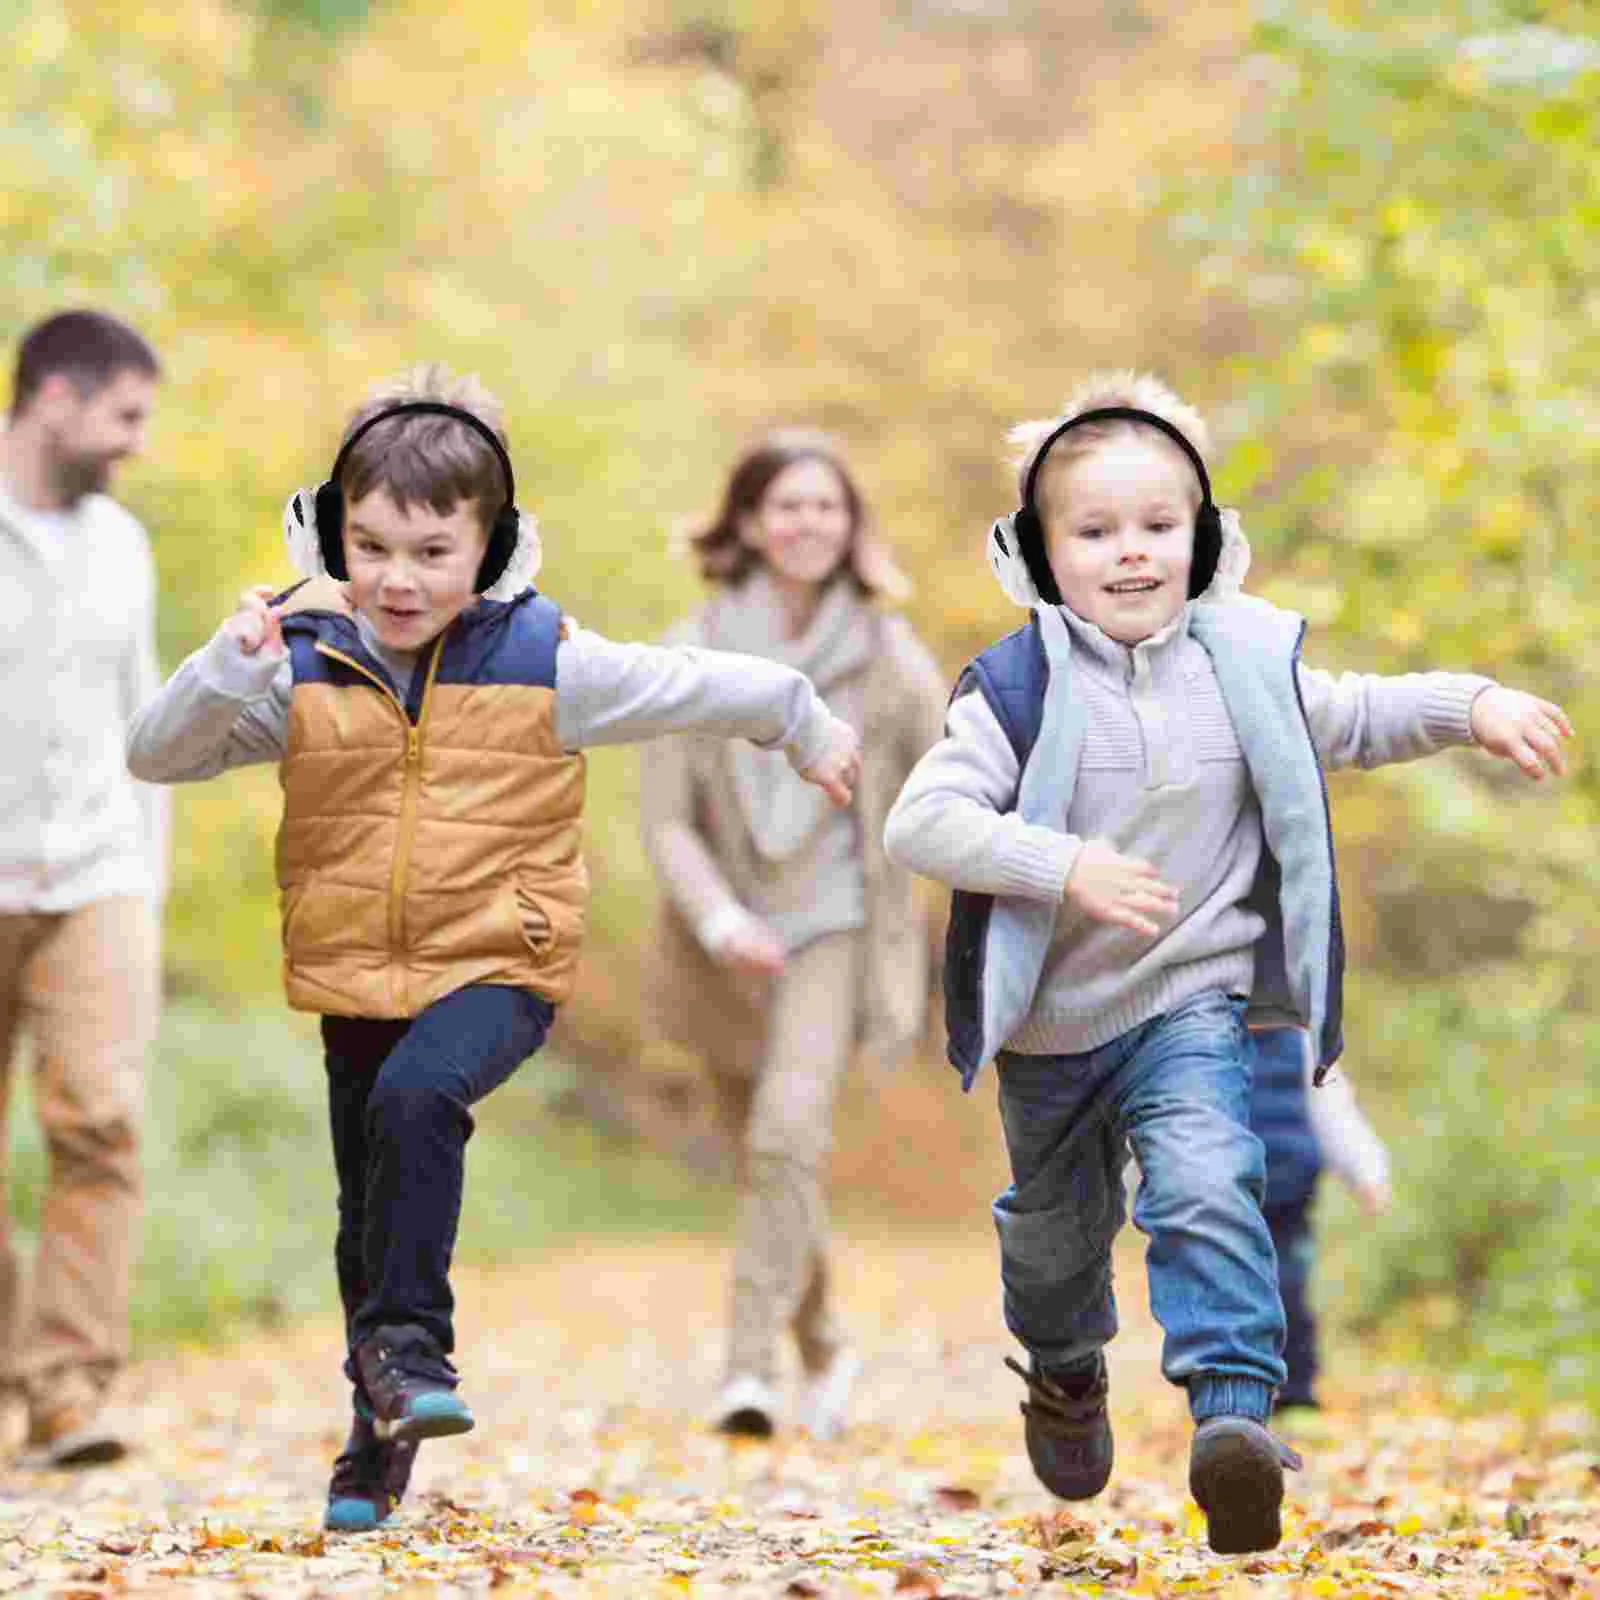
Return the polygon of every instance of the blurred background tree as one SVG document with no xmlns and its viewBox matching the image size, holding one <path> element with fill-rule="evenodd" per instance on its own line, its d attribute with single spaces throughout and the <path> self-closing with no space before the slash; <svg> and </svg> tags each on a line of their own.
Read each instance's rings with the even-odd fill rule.
<svg viewBox="0 0 1600 1600">
<path fill-rule="evenodd" d="M 1468 1386 L 1503 1387 L 1515 1373 L 1593 1390 L 1600 1373 L 1595 1311 L 1600 1269 L 1594 1226 L 1596 1011 L 1591 971 L 1599 945 L 1600 766 L 1583 737 L 1600 715 L 1600 556 L 1592 531 L 1600 511 L 1600 19 L 1591 4 L 1269 4 L 1256 32 L 1227 170 L 1169 190 L 1167 214 L 1210 298 L 1249 320 L 1219 388 L 1227 492 L 1249 503 L 1265 593 L 1305 612 L 1318 629 L 1317 659 L 1382 671 L 1471 666 L 1563 702 L 1580 732 L 1573 778 L 1557 793 L 1537 792 L 1506 769 L 1466 755 L 1333 784 L 1354 926 L 1351 1065 L 1383 1109 L 1401 1173 L 1401 1207 L 1372 1239 L 1345 1215 L 1350 1305 L 1370 1324 L 1401 1302 L 1422 1302 L 1428 1329 L 1468 1363 Z"/>
<path fill-rule="evenodd" d="M 122 486 L 157 538 L 166 664 L 202 642 L 244 582 L 288 580 L 278 522 L 289 490 L 326 472 L 343 419 L 372 381 L 428 357 L 479 373 L 506 403 L 522 495 L 546 536 L 545 587 L 594 628 L 647 637 L 695 603 L 699 588 L 668 536 L 711 503 L 740 440 L 777 420 L 808 420 L 840 433 L 918 587 L 911 612 L 949 670 L 1019 619 L 981 571 L 981 534 L 1016 494 L 1002 444 L 1011 422 L 1048 413 L 1090 365 L 1154 367 L 1212 416 L 1223 497 L 1241 504 L 1258 557 L 1252 585 L 1309 616 L 1313 662 L 1342 669 L 1475 668 L 1564 701 L 1582 731 L 1595 726 L 1600 214 L 1600 21 L 1578 0 L 1307 0 L 1291 5 L 1064 0 L 592 0 L 461 0 L 447 11 L 415 0 L 171 0 L 159 7 L 78 0 L 0 0 L 10 49 L 0 67 L 2 333 L 69 302 L 105 304 L 148 332 L 169 369 L 150 455 Z M 1335 1201 L 1328 1296 L 1376 1326 L 1449 1335 L 1466 1372 L 1497 1383 L 1520 1372 L 1600 1394 L 1593 1311 L 1600 1250 L 1591 1240 L 1596 862 L 1600 769 L 1580 736 L 1573 780 L 1540 792 L 1468 755 L 1333 785 L 1354 950 L 1349 1064 L 1397 1150 L 1402 1205 L 1373 1235 Z M 258 771 L 181 793 L 167 975 L 184 1026 L 168 1030 L 167 1069 L 210 1101 L 240 1079 L 241 1119 L 277 1117 L 245 1080 L 267 1070 L 311 1097 L 278 1119 L 319 1163 L 315 1061 L 304 1035 L 241 1021 L 239 1061 L 219 1073 L 210 1016 L 272 1007 L 279 981 L 271 857 L 276 779 Z M 592 1107 L 641 1105 L 635 974 L 655 895 L 636 837 L 637 754 L 594 755 L 588 829 L 597 896 L 581 990 L 557 1030 L 570 1070 L 539 1070 Z M 922 1068 L 853 1088 L 837 1165 L 845 1192 L 898 1215 L 978 1202 L 1001 1171 L 990 1112 L 959 1100 L 932 1050 Z M 168 1137 L 193 1154 L 223 1110 Z"/>
</svg>

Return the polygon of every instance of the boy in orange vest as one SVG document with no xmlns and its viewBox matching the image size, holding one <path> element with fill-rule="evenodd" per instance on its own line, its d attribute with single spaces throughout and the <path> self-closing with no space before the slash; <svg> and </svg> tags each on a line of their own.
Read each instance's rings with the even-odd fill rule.
<svg viewBox="0 0 1600 1600">
<path fill-rule="evenodd" d="M 784 752 L 798 772 L 844 806 L 859 773 L 859 742 L 801 674 L 765 658 L 612 642 L 579 627 L 531 586 L 539 551 L 531 519 L 519 513 L 497 403 L 475 382 L 423 367 L 355 412 L 326 483 L 291 497 L 285 516 L 292 557 L 309 579 L 274 603 L 255 590 L 132 721 L 127 764 L 147 782 L 193 782 L 250 762 L 279 762 L 285 798 L 277 852 L 288 1002 L 321 1015 L 340 1206 L 336 1258 L 356 1418 L 330 1485 L 326 1526 L 356 1532 L 383 1522 L 403 1492 L 418 1441 L 468 1431 L 475 1421 L 457 1390 L 448 1270 L 458 1222 L 471 1109 L 539 1048 L 572 984 L 589 892 L 580 838 L 586 747 L 684 731 L 740 738 Z"/>
</svg>

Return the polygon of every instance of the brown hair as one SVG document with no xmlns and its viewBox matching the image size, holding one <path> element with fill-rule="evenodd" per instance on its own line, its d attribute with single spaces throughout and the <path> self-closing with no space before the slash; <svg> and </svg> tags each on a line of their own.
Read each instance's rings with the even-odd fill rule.
<svg viewBox="0 0 1600 1600">
<path fill-rule="evenodd" d="M 160 376 L 159 362 L 149 344 L 132 328 L 110 315 L 90 310 L 74 310 L 56 314 L 33 327 L 22 340 L 18 350 L 11 403 L 11 416 L 19 417 L 47 378 L 58 373 L 67 377 L 82 399 L 96 394 L 125 370 L 154 379 Z"/>
<path fill-rule="evenodd" d="M 869 513 L 859 489 L 836 443 L 822 432 L 788 427 L 769 434 L 738 459 L 728 479 L 715 520 L 688 540 L 706 581 L 732 586 L 742 583 L 761 563 L 761 556 L 740 538 L 740 522 L 758 511 L 773 481 L 789 467 L 808 461 L 819 461 L 833 469 L 841 484 L 851 523 L 851 540 L 841 561 L 861 595 L 901 599 L 910 587 L 871 529 Z"/>
<path fill-rule="evenodd" d="M 378 423 L 355 444 L 340 470 L 340 483 L 348 503 L 358 500 L 376 488 L 384 488 L 403 512 L 416 502 L 446 516 L 463 500 L 475 504 L 481 525 L 487 532 L 506 500 L 505 474 L 490 445 L 467 424 L 445 415 L 407 414 Z M 376 386 L 348 422 L 343 437 L 347 440 L 366 420 L 395 405 L 418 400 L 439 401 L 470 412 L 506 444 L 500 404 L 475 376 L 454 377 L 443 364 L 418 365 L 405 375 Z"/>
</svg>

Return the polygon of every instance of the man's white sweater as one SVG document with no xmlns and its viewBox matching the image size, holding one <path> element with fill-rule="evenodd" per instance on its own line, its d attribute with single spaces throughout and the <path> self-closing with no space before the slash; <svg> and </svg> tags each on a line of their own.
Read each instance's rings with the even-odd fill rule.
<svg viewBox="0 0 1600 1600">
<path fill-rule="evenodd" d="M 67 512 L 39 514 L 19 504 L 0 483 L 0 789 L 0 914 L 64 912 L 112 896 L 165 893 L 167 799 L 163 792 L 131 779 L 123 755 L 124 730 L 134 711 L 161 682 L 153 642 L 154 573 L 146 535 L 134 518 L 105 495 L 88 495 Z"/>
</svg>

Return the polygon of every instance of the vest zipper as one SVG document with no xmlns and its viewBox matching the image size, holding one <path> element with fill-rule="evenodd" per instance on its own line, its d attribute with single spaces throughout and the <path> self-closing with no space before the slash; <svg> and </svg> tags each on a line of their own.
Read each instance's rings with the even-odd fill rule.
<svg viewBox="0 0 1600 1600">
<path fill-rule="evenodd" d="M 406 990 L 404 896 L 414 836 L 424 730 L 431 707 L 431 693 L 442 652 L 442 641 L 437 642 L 429 662 L 416 725 L 412 724 L 399 697 L 383 679 L 351 657 L 319 640 L 316 645 L 317 652 L 343 663 L 369 680 L 380 690 L 400 716 L 406 739 L 402 756 L 402 791 L 397 840 L 392 864 L 388 913 L 388 929 L 392 960 L 393 1000 L 400 1016 L 410 1016 L 409 997 Z"/>
</svg>

